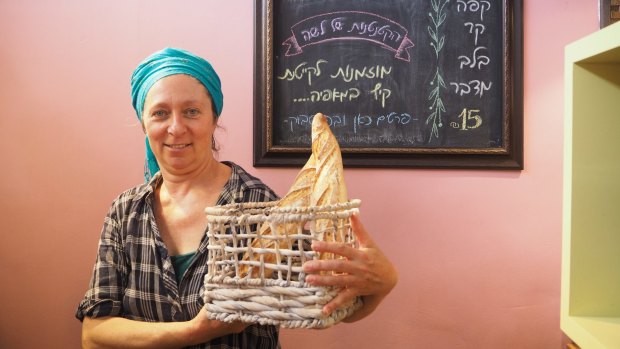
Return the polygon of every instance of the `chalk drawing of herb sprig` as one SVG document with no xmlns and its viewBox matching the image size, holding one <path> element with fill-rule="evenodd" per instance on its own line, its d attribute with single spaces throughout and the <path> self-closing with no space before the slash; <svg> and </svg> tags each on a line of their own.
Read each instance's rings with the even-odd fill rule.
<svg viewBox="0 0 620 349">
<path fill-rule="evenodd" d="M 439 55 L 445 43 L 445 35 L 440 34 L 440 28 L 446 19 L 445 7 L 449 0 L 442 1 L 440 0 L 431 0 L 432 11 L 429 14 L 432 24 L 427 27 L 431 40 L 430 44 L 433 48 L 436 56 L 437 65 L 435 74 L 430 83 L 432 87 L 428 99 L 431 103 L 429 109 L 433 112 L 427 117 L 426 124 L 432 123 L 430 138 L 434 137 L 439 138 L 439 128 L 443 127 L 442 119 L 442 115 L 446 110 L 440 94 L 442 88 L 447 89 L 439 68 Z"/>
</svg>

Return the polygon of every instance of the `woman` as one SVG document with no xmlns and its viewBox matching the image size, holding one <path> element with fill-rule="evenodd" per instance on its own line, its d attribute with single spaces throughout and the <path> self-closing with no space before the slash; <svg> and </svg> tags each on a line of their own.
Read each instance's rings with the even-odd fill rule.
<svg viewBox="0 0 620 349">
<path fill-rule="evenodd" d="M 79 306 L 76 316 L 83 321 L 82 341 L 85 348 L 279 348 L 277 327 L 272 326 L 249 325 L 241 323 L 225 323 L 208 319 L 201 296 L 201 287 L 206 270 L 207 250 L 205 207 L 238 202 L 276 200 L 277 196 L 270 188 L 232 162 L 219 162 L 214 158 L 215 144 L 213 135 L 224 104 L 219 77 L 207 61 L 186 51 L 168 48 L 151 55 L 137 67 L 132 76 L 132 99 L 134 108 L 146 134 L 147 161 L 145 167 L 146 182 L 123 193 L 114 201 L 104 222 L 97 259 L 88 291 Z M 312 284 L 341 286 L 344 290 L 322 310 L 329 313 L 353 297 L 363 295 L 364 307 L 346 320 L 356 321 L 371 313 L 394 286 L 397 278 L 394 268 L 368 236 L 358 219 L 354 217 L 351 221 L 362 246 L 357 250 L 336 244 L 315 243 L 312 248 L 320 252 L 333 252 L 347 257 L 348 261 L 311 261 L 303 266 L 309 274 L 331 269 L 347 274 L 340 276 L 310 275 L 306 280 Z"/>
</svg>

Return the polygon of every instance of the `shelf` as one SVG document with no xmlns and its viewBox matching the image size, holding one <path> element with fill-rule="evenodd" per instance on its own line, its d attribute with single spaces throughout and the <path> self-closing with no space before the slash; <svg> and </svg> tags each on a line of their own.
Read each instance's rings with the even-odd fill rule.
<svg viewBox="0 0 620 349">
<path fill-rule="evenodd" d="M 616 23 L 567 46 L 565 52 L 565 89 L 563 219 L 561 325 L 563 331 L 583 349 L 620 348 L 620 23 Z"/>
<path fill-rule="evenodd" d="M 620 342 L 620 317 L 616 318 L 588 317 L 571 316 L 565 319 L 562 328 L 582 349 L 589 348 L 619 348 L 618 345 Z"/>
</svg>

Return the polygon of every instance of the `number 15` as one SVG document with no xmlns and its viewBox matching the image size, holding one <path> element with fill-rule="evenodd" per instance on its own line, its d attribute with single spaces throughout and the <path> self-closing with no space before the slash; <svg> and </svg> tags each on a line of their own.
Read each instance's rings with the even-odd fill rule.
<svg viewBox="0 0 620 349">
<path fill-rule="evenodd" d="M 474 109 L 467 110 L 467 108 L 464 108 L 462 112 L 459 116 L 462 120 L 461 125 L 461 130 L 465 130 L 478 128 L 482 123 L 482 119 L 480 115 L 476 114 L 480 112 L 480 110 Z M 471 123 L 472 120 L 474 120 L 474 125 L 472 126 L 468 126 L 468 123 Z"/>
</svg>

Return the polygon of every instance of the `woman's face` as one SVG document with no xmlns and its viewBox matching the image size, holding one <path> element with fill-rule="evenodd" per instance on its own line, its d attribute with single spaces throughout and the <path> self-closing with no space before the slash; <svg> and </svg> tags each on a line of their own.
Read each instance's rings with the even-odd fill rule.
<svg viewBox="0 0 620 349">
<path fill-rule="evenodd" d="M 185 74 L 178 74 L 162 78 L 153 85 L 146 96 L 142 118 L 144 128 L 155 156 L 162 171 L 178 175 L 187 174 L 207 166 L 213 159 L 213 154 L 211 149 L 213 133 L 217 125 L 210 97 L 206 89 L 197 79 Z"/>
</svg>

